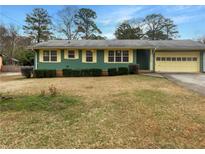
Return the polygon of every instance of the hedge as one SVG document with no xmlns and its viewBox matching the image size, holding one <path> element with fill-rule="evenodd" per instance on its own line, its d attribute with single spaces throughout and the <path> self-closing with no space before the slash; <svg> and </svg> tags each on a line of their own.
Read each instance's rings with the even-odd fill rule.
<svg viewBox="0 0 205 154">
<path fill-rule="evenodd" d="M 108 75 L 110 76 L 114 76 L 118 74 L 117 69 L 118 68 L 108 68 Z"/>
<path fill-rule="evenodd" d="M 34 77 L 38 78 L 51 77 L 56 77 L 56 70 L 34 70 Z"/>
<path fill-rule="evenodd" d="M 74 70 L 70 69 L 64 69 L 63 72 L 63 76 L 66 77 L 72 77 L 87 76 L 101 76 L 102 72 L 102 70 L 100 69 L 85 69 L 79 70 L 75 69 L 77 70 L 72 69 Z"/>
<path fill-rule="evenodd" d="M 128 72 L 128 68 L 126 67 L 119 67 L 118 70 L 118 75 L 126 75 L 130 72 Z"/>
<path fill-rule="evenodd" d="M 130 64 L 129 67 L 129 73 L 132 74 L 138 74 L 139 72 L 139 65 L 137 64 Z"/>
<path fill-rule="evenodd" d="M 91 76 L 101 76 L 102 74 L 102 70 L 100 69 L 90 69 Z"/>
<path fill-rule="evenodd" d="M 23 66 L 22 65 L 21 70 L 22 75 L 26 77 L 26 78 L 30 78 L 33 72 L 33 67 L 31 66 Z"/>
</svg>

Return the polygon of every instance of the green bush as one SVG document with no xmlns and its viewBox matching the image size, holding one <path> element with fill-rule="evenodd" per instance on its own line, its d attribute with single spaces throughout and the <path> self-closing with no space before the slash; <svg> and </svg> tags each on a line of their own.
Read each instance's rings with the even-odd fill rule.
<svg viewBox="0 0 205 154">
<path fill-rule="evenodd" d="M 80 77 L 81 75 L 81 70 L 72 70 L 72 73 L 71 73 L 73 77 Z"/>
<path fill-rule="evenodd" d="M 56 70 L 46 70 L 45 73 L 45 77 L 56 77 Z"/>
<path fill-rule="evenodd" d="M 66 77 L 76 77 L 81 76 L 81 71 L 79 70 L 65 69 L 63 71 L 63 76 Z"/>
<path fill-rule="evenodd" d="M 139 65 L 137 64 L 130 64 L 129 67 L 129 73 L 132 74 L 138 74 L 139 72 Z"/>
<path fill-rule="evenodd" d="M 34 70 L 34 77 L 38 78 L 42 78 L 45 77 L 45 72 L 44 74 L 45 70 Z"/>
<path fill-rule="evenodd" d="M 110 76 L 114 76 L 118 74 L 117 72 L 117 68 L 108 68 L 108 75 Z"/>
<path fill-rule="evenodd" d="M 51 77 L 56 77 L 56 70 L 34 70 L 34 77 L 38 78 Z"/>
<path fill-rule="evenodd" d="M 128 73 L 128 68 L 126 67 L 119 67 L 118 70 L 118 75 L 127 75 Z"/>
<path fill-rule="evenodd" d="M 91 75 L 92 76 L 101 76 L 102 74 L 102 70 L 100 69 L 90 69 Z"/>
<path fill-rule="evenodd" d="M 91 71 L 88 69 L 82 69 L 81 72 L 81 76 L 91 76 Z"/>
<path fill-rule="evenodd" d="M 22 75 L 26 77 L 26 78 L 30 78 L 33 72 L 33 67 L 31 66 L 23 66 L 22 68 L 21 66 L 21 71 Z"/>
<path fill-rule="evenodd" d="M 72 75 L 72 69 L 63 69 L 63 76 L 66 77 L 71 77 Z"/>
<path fill-rule="evenodd" d="M 100 69 L 88 69 L 76 70 L 68 69 L 64 69 L 63 72 L 63 76 L 68 77 L 72 77 L 87 76 L 101 76 L 102 72 L 102 70 Z"/>
</svg>

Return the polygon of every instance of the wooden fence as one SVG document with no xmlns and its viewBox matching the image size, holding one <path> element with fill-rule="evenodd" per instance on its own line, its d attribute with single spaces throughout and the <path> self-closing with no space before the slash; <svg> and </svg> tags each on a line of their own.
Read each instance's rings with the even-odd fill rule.
<svg viewBox="0 0 205 154">
<path fill-rule="evenodd" d="M 0 71 L 3 72 L 20 72 L 21 70 L 21 66 L 15 65 L 3 65 Z"/>
</svg>

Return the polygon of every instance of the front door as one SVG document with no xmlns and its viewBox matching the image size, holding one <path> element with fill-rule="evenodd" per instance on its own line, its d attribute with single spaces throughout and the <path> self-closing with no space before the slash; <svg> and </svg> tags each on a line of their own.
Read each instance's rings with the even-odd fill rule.
<svg viewBox="0 0 205 154">
<path fill-rule="evenodd" d="M 142 70 L 149 70 L 149 65 L 150 55 L 150 51 L 144 50 L 137 50 L 137 55 L 136 53 L 137 59 L 137 64 L 139 64 L 139 68 Z"/>
</svg>

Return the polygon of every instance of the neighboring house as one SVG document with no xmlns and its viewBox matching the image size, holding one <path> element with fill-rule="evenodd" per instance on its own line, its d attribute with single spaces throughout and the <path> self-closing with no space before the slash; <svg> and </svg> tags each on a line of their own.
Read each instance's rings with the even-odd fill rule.
<svg viewBox="0 0 205 154">
<path fill-rule="evenodd" d="M 189 40 L 158 40 L 154 41 L 142 40 L 50 40 L 50 41 L 39 43 L 32 47 L 35 52 L 35 69 L 51 69 L 60 70 L 68 68 L 73 69 L 95 68 L 99 68 L 105 71 L 109 68 L 127 67 L 131 64 L 139 64 L 141 70 L 151 71 L 158 72 L 201 72 L 205 71 L 205 63 L 203 63 L 203 58 L 205 62 L 205 45 L 201 43 L 195 41 Z"/>
</svg>

